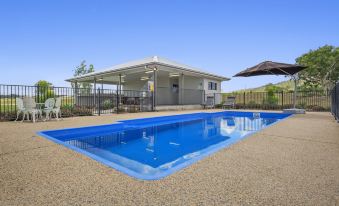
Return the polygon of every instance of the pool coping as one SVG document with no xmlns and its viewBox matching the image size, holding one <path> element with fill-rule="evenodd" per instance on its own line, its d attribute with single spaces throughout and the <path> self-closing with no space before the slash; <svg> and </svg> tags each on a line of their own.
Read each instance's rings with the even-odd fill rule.
<svg viewBox="0 0 339 206">
<path fill-rule="evenodd" d="M 260 130 L 254 131 L 247 134 L 243 136 L 239 139 L 238 138 L 232 139 L 226 142 L 222 142 L 215 145 L 212 145 L 202 150 L 200 154 L 180 164 L 173 167 L 169 168 L 165 171 L 161 171 L 161 173 L 153 175 L 147 175 L 138 173 L 128 168 L 107 160 L 96 155 L 74 146 L 60 140 L 44 133 L 45 132 L 71 129 L 86 128 L 109 125 L 121 124 L 125 121 L 156 118 L 162 117 L 179 116 L 182 114 L 178 115 L 171 115 L 159 116 L 143 118 L 138 118 L 126 120 L 117 121 L 111 124 L 92 125 L 81 127 L 67 128 L 51 130 L 45 130 L 37 132 L 38 135 L 77 152 L 86 156 L 96 161 L 114 169 L 127 175 L 138 180 L 159 180 L 164 178 L 201 160 L 210 155 L 230 146 L 247 138 L 276 124 L 295 115 L 293 114 L 285 114 L 286 116 Z M 269 113 L 267 112 L 250 112 L 234 111 L 230 111 L 237 113 Z M 221 113 L 228 112 L 226 111 L 208 113 L 208 114 Z M 189 113 L 184 115 L 204 113 L 208 112 L 200 112 L 198 113 Z M 284 114 L 284 113 L 270 112 L 269 114 Z"/>
</svg>

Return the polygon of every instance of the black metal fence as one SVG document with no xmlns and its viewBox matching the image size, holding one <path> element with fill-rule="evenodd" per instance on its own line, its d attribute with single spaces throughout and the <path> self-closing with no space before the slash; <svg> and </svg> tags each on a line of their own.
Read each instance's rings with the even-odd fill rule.
<svg viewBox="0 0 339 206">
<path fill-rule="evenodd" d="M 46 87 L 17 85 L 0 85 L 0 120 L 11 120 L 15 119 L 17 110 L 16 98 L 31 97 L 35 99 L 36 103 L 44 103 L 49 98 L 54 98 L 61 97 L 62 101 L 61 111 L 63 117 L 76 116 L 82 116 L 97 115 L 113 113 L 149 111 L 153 111 L 153 93 L 146 91 L 119 90 L 107 89 L 77 88 L 63 87 Z"/>
<path fill-rule="evenodd" d="M 0 85 L 0 120 L 11 120 L 15 119 L 17 110 L 16 102 L 16 98 L 28 96 L 34 98 L 37 103 L 44 103 L 46 99 L 60 97 L 62 98 L 62 104 L 61 109 L 63 117 L 74 116 L 97 115 L 113 113 L 149 111 L 154 111 L 153 96 L 153 92 L 143 91 L 104 89 L 81 88 L 59 87 L 47 87 L 16 85 Z M 233 93 L 209 93 L 203 90 L 178 89 L 172 88 L 162 88 L 160 87 L 156 89 L 156 105 L 166 105 L 170 104 L 174 105 L 185 104 L 183 105 L 194 104 L 205 104 L 208 100 L 220 108 L 229 96 L 235 97 L 235 109 L 246 109 L 279 110 L 293 107 L 293 92 L 255 92 Z M 335 88 L 330 92 L 322 91 L 304 91 L 298 92 L 297 101 L 297 107 L 305 109 L 309 111 L 332 111 L 338 120 L 338 105 L 339 87 L 337 83 Z"/>
<path fill-rule="evenodd" d="M 331 108 L 331 112 L 334 116 L 337 121 L 339 122 L 339 83 L 338 81 L 333 89 L 332 88 L 331 95 L 331 100 L 332 104 Z"/>
<path fill-rule="evenodd" d="M 235 97 L 235 107 L 243 109 L 253 109 L 274 110 L 278 110 L 285 109 L 293 107 L 293 92 L 285 92 L 253 92 L 231 93 L 217 94 L 216 96 L 221 95 L 221 103 L 226 101 L 227 97 L 230 96 Z M 308 111 L 330 111 L 331 107 L 331 96 L 329 91 L 301 91 L 297 93 L 296 106 L 298 108 L 306 109 Z"/>
</svg>

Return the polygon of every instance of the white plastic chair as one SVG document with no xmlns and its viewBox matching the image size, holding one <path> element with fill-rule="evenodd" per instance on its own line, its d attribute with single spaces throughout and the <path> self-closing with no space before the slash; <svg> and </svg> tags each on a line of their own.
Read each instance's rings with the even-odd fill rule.
<svg viewBox="0 0 339 206">
<path fill-rule="evenodd" d="M 56 117 L 57 120 L 59 120 L 59 116 L 61 119 L 61 108 L 60 110 L 61 106 L 61 97 L 57 97 L 59 98 L 56 98 L 54 110 L 53 108 L 52 112 Z"/>
<path fill-rule="evenodd" d="M 37 116 L 41 118 L 42 114 L 41 110 L 37 109 L 36 108 L 36 103 L 34 99 L 30 97 L 24 97 L 23 100 L 24 107 L 26 112 L 25 113 L 23 121 L 25 118 L 26 113 L 28 117 L 28 121 L 29 119 L 29 115 L 33 116 L 32 117 L 33 123 L 37 120 L 36 119 Z"/>
<path fill-rule="evenodd" d="M 23 99 L 21 98 L 16 98 L 16 104 L 17 112 L 17 116 L 15 120 L 16 122 L 18 119 L 20 114 L 22 113 L 23 117 L 22 121 L 23 121 L 26 114 L 26 109 L 24 107 Z"/>
<path fill-rule="evenodd" d="M 55 104 L 55 100 L 54 98 L 50 98 L 45 101 L 45 106 L 44 104 L 45 108 L 43 110 L 46 115 L 46 120 L 49 120 L 51 117 L 51 115 L 53 111 Z"/>
</svg>

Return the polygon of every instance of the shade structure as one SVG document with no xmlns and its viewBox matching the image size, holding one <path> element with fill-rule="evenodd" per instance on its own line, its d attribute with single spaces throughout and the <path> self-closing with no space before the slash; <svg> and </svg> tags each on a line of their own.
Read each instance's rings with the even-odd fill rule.
<svg viewBox="0 0 339 206">
<path fill-rule="evenodd" d="M 236 77 L 241 77 L 239 76 L 246 77 L 250 76 L 267 75 L 289 75 L 289 76 L 293 75 L 306 68 L 305 66 L 298 65 L 294 64 L 290 64 L 275 62 L 269 61 L 265 61 L 263 62 L 258 64 L 252 67 L 246 69 L 233 76 Z"/>
<path fill-rule="evenodd" d="M 295 88 L 294 87 L 293 105 L 295 109 L 296 107 L 296 102 L 297 82 L 297 78 L 295 74 L 306 68 L 305 66 L 294 64 L 281 63 L 277 62 L 269 61 L 264 61 L 252 67 L 246 69 L 233 76 L 236 77 L 246 77 L 264 75 L 285 75 L 289 76 L 294 80 L 294 84 Z"/>
</svg>

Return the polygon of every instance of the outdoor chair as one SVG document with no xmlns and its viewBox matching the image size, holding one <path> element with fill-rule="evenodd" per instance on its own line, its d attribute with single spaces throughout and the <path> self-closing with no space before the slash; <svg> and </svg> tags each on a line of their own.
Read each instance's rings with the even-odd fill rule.
<svg viewBox="0 0 339 206">
<path fill-rule="evenodd" d="M 55 100 L 54 98 L 50 98 L 46 100 L 44 106 L 46 107 L 43 109 L 43 113 L 44 112 L 46 116 L 46 120 L 49 120 L 51 118 L 51 114 L 52 114 L 55 104 Z"/>
<path fill-rule="evenodd" d="M 23 121 L 26 114 L 26 111 L 24 107 L 23 99 L 21 98 L 16 98 L 16 104 L 17 112 L 17 116 L 15 120 L 16 122 L 18 119 L 20 114 L 22 113 L 23 117 L 22 121 Z"/>
<path fill-rule="evenodd" d="M 223 109 L 228 108 L 233 108 L 235 107 L 235 103 L 236 97 L 232 96 L 228 96 L 226 100 L 222 105 L 222 107 Z"/>
<path fill-rule="evenodd" d="M 28 116 L 28 121 L 29 119 L 29 114 L 30 116 L 31 114 L 33 123 L 36 121 L 36 117 L 41 118 L 42 116 L 42 112 L 41 110 L 36 108 L 36 104 L 35 100 L 31 97 L 24 97 L 23 99 L 23 103 L 25 110 L 24 116 L 23 120 L 24 120 L 26 115 Z"/>
<path fill-rule="evenodd" d="M 58 121 L 60 116 L 61 119 L 61 97 L 57 97 L 59 98 L 56 98 L 55 105 L 52 111 L 52 115 L 53 113 Z"/>
<path fill-rule="evenodd" d="M 207 97 L 206 101 L 203 105 L 205 110 L 206 109 L 210 109 L 208 108 L 213 109 L 215 107 L 214 102 L 214 98 L 212 97 Z"/>
</svg>

